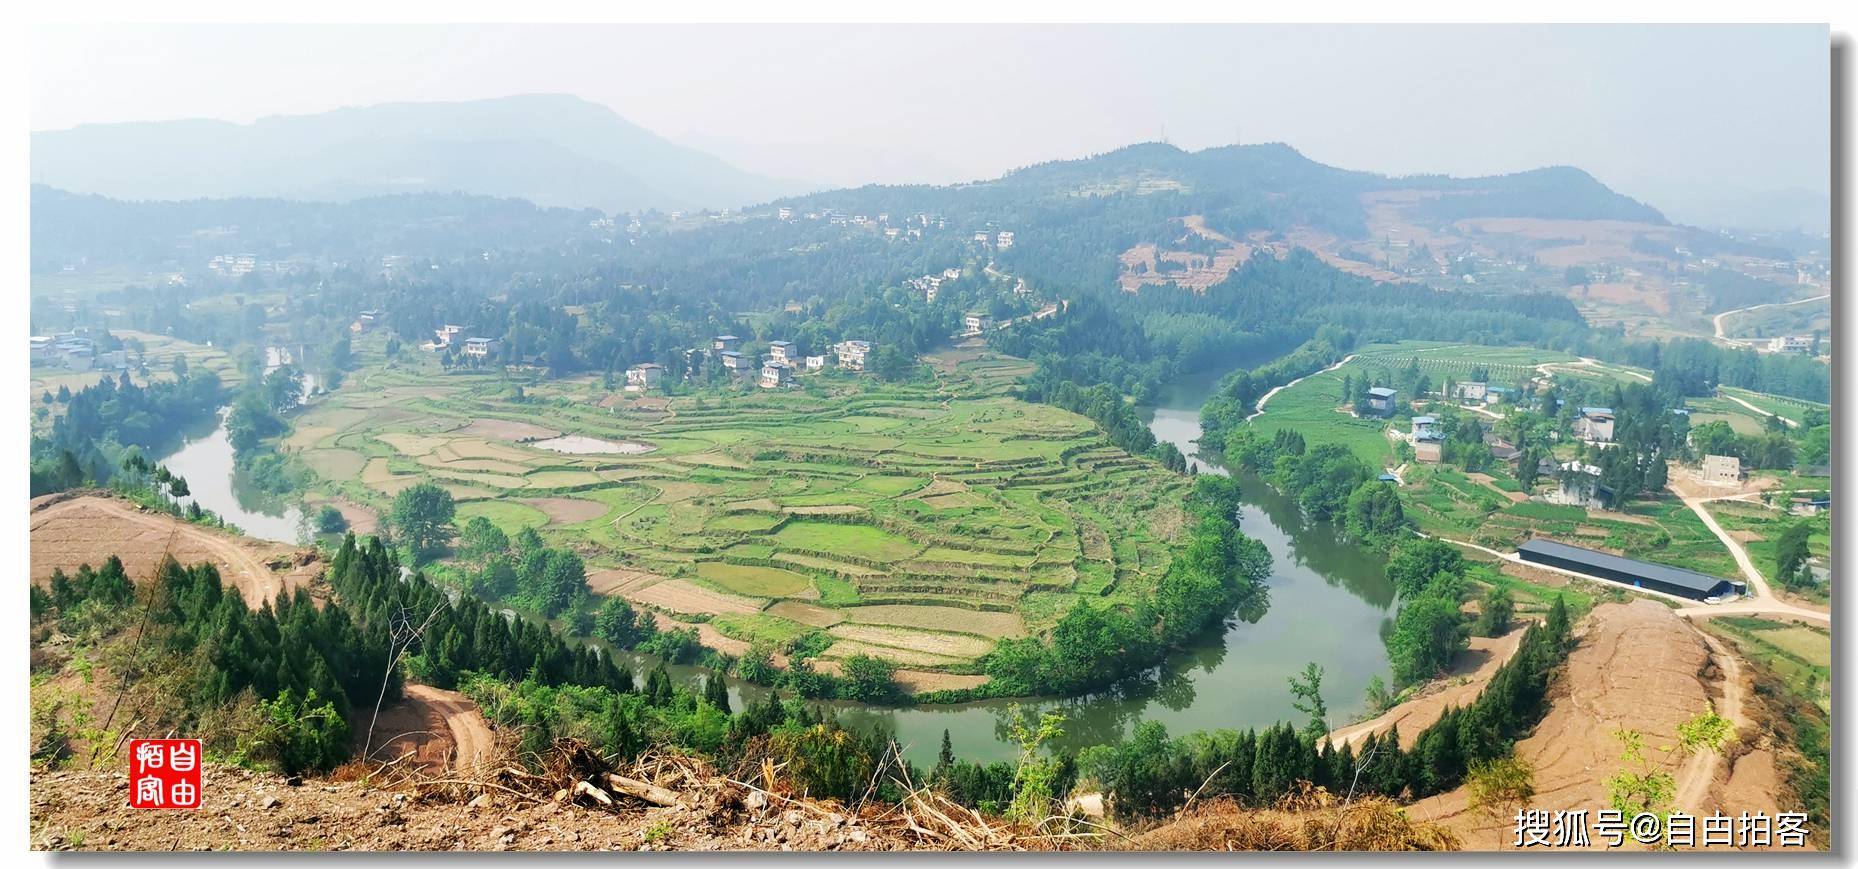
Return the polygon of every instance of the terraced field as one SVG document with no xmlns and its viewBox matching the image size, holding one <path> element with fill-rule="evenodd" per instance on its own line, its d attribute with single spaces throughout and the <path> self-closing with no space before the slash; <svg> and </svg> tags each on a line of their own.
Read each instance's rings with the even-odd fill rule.
<svg viewBox="0 0 1858 869">
<path fill-rule="evenodd" d="M 1103 605 L 1130 604 L 1146 595 L 1169 562 L 1169 546 L 1180 530 L 1185 479 L 1115 448 L 1083 417 L 1004 394 L 1028 364 L 968 347 L 931 360 L 939 378 L 934 386 L 889 387 L 848 373 L 803 378 L 803 389 L 631 398 L 604 390 L 597 378 L 526 384 L 523 399 L 498 375 L 390 369 L 359 375 L 300 419 L 287 446 L 319 475 L 326 493 L 383 510 L 395 492 L 424 478 L 452 491 L 461 517 L 484 516 L 508 532 L 536 526 L 551 543 L 573 545 L 584 555 L 596 593 L 621 595 L 727 639 L 780 641 L 818 631 L 830 638 L 827 661 L 862 652 L 882 656 L 914 669 L 967 674 L 998 639 L 1039 632 L 1081 598 Z M 536 445 L 559 435 L 644 446 L 644 452 L 560 453 Z"/>
</svg>

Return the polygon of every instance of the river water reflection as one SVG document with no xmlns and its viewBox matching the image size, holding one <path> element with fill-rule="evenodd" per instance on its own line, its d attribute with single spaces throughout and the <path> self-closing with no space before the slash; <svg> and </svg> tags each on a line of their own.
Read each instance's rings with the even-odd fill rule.
<svg viewBox="0 0 1858 869">
<path fill-rule="evenodd" d="M 1301 717 L 1293 707 L 1286 680 L 1313 661 L 1324 669 L 1323 692 L 1334 721 L 1344 721 L 1363 710 L 1365 689 L 1372 677 L 1390 678 L 1389 664 L 1381 636 L 1383 622 L 1392 615 L 1394 596 L 1380 557 L 1341 542 L 1331 523 L 1307 521 L 1293 503 L 1254 477 L 1242 476 L 1244 532 L 1265 543 L 1274 558 L 1269 611 L 1255 624 L 1238 623 L 1209 635 L 1200 645 L 1172 656 L 1152 677 L 1134 686 L 1081 698 L 1019 701 L 1026 709 L 1062 711 L 1067 718 L 1062 746 L 1076 749 L 1125 738 L 1140 720 L 1158 720 L 1176 734 L 1202 729 L 1259 727 Z M 944 729 L 948 729 L 957 756 L 983 762 L 1012 759 L 1015 751 L 1003 732 L 1010 700 L 892 709 L 840 704 L 845 721 L 885 725 L 894 731 L 909 760 L 932 765 Z M 1152 411 L 1151 431 L 1195 458 L 1200 409 L 1218 380 L 1217 374 L 1188 378 L 1163 392 Z M 1222 468 L 1194 459 L 1201 472 L 1225 473 Z M 761 689 L 745 686 L 756 697 Z"/>
<path fill-rule="evenodd" d="M 1243 531 L 1266 544 L 1274 559 L 1268 610 L 1256 624 L 1239 623 L 1209 633 L 1199 645 L 1174 655 L 1146 679 L 1103 693 L 1077 698 L 1019 700 L 1026 710 L 1060 710 L 1067 716 L 1062 746 L 1075 749 L 1123 739 L 1141 719 L 1158 720 L 1175 734 L 1204 729 L 1259 727 L 1296 718 L 1286 680 L 1312 661 L 1324 669 L 1323 692 L 1334 721 L 1345 721 L 1363 708 L 1365 687 L 1373 676 L 1389 677 L 1389 665 L 1379 633 L 1392 611 L 1394 592 L 1383 572 L 1383 560 L 1342 542 L 1330 523 L 1307 521 L 1291 502 L 1254 477 L 1242 476 Z M 959 757 L 982 762 L 1011 759 L 1016 751 L 1004 735 L 1009 700 L 950 705 L 894 708 L 832 703 L 849 725 L 889 727 L 914 763 L 932 764 L 945 728 Z M 163 462 L 187 479 L 200 504 L 255 536 L 296 543 L 303 531 L 301 508 L 239 489 L 223 421 L 217 428 L 190 439 Z M 1151 430 L 1189 455 L 1201 473 L 1225 471 L 1198 459 L 1199 410 L 1217 382 L 1217 374 L 1186 378 L 1164 392 L 1149 413 Z M 732 682 L 732 699 L 738 706 L 768 689 Z M 674 667 L 673 675 L 694 684 L 704 676 L 699 667 Z M 620 654 L 643 674 L 656 660 L 630 652 Z"/>
</svg>

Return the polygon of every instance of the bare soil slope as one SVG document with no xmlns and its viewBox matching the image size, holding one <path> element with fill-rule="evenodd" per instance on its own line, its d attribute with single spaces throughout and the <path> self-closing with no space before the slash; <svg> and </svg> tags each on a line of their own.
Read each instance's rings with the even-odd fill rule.
<svg viewBox="0 0 1858 869">
<path fill-rule="evenodd" d="M 1418 696 L 1395 706 L 1377 718 L 1338 729 L 1330 733 L 1328 738 L 1335 746 L 1356 745 L 1370 734 L 1377 734 L 1399 726 L 1402 748 L 1411 748 L 1424 729 L 1437 722 L 1448 708 L 1467 705 L 1480 694 L 1498 669 L 1513 656 L 1527 627 L 1526 622 L 1499 638 L 1472 637 L 1469 650 L 1458 656 L 1451 671 Z"/>
<path fill-rule="evenodd" d="M 477 769 L 497 752 L 497 739 L 477 706 L 462 694 L 422 684 L 406 684 L 402 701 L 383 708 L 374 728 L 373 746 L 368 755 L 376 762 L 395 762 L 435 775 L 454 770 L 467 774 Z M 359 710 L 357 726 L 357 755 L 365 741 L 360 731 L 365 730 L 368 722 L 365 710 Z"/>
<path fill-rule="evenodd" d="M 30 509 L 31 581 L 44 583 L 56 567 L 72 573 L 82 564 L 98 566 L 112 553 L 120 558 L 131 577 L 139 582 L 151 577 L 165 554 L 186 565 L 212 561 L 219 569 L 225 582 L 238 588 L 248 605 L 255 607 L 313 581 L 323 570 L 312 550 L 261 541 L 186 522 L 164 514 L 147 512 L 129 501 L 101 492 L 70 492 L 33 499 Z"/>
<path fill-rule="evenodd" d="M 1677 726 L 1710 707 L 1742 725 L 1739 676 L 1730 675 L 1726 697 L 1724 669 L 1698 631 L 1666 606 L 1648 600 L 1600 605 L 1589 617 L 1559 681 L 1551 690 L 1552 709 L 1531 735 L 1517 743 L 1516 754 L 1535 768 L 1535 808 L 1597 810 L 1608 805 L 1605 779 L 1627 766 L 1615 730 L 1633 729 L 1645 734 L 1646 758 L 1676 776 L 1680 806 L 1689 812 L 1707 811 L 1714 799 L 1704 797 L 1724 764 L 1715 756 L 1684 759 L 1667 755 L 1661 748 L 1674 744 Z M 1468 808 L 1465 788 L 1415 803 L 1409 810 L 1413 818 L 1440 823 L 1461 836 L 1467 849 L 1508 849 L 1514 837 L 1514 821 Z"/>
</svg>

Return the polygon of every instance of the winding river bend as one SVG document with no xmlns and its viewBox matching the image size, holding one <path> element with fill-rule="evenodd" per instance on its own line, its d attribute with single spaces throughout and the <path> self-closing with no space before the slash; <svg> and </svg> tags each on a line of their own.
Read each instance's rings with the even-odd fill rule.
<svg viewBox="0 0 1858 869">
<path fill-rule="evenodd" d="M 177 500 L 184 506 L 194 502 L 250 536 L 287 543 L 299 543 L 306 539 L 307 531 L 302 510 L 295 497 L 273 495 L 248 486 L 235 474 L 234 451 L 230 443 L 226 420 L 230 409 L 228 405 L 220 409 L 213 427 L 184 433 L 181 445 L 173 452 L 156 460 L 187 481 L 191 495 Z M 287 348 L 266 347 L 266 373 L 294 360 Z M 305 396 L 313 391 L 316 384 L 314 376 L 306 373 L 303 378 Z"/>
<path fill-rule="evenodd" d="M 1160 720 L 1173 734 L 1205 729 L 1259 727 L 1300 717 L 1292 706 L 1286 680 L 1312 661 L 1324 669 L 1323 693 L 1335 724 L 1351 719 L 1363 708 L 1365 687 L 1373 676 L 1389 677 L 1389 664 L 1379 633 L 1393 606 L 1394 594 L 1380 559 L 1343 542 L 1330 523 L 1307 521 L 1292 501 L 1269 489 L 1261 479 L 1242 477 L 1244 532 L 1266 544 L 1274 559 L 1268 611 L 1257 623 L 1234 622 L 1227 630 L 1210 632 L 1197 646 L 1174 655 L 1141 683 L 1079 698 L 1020 700 L 1023 709 L 1063 711 L 1066 720 L 1062 746 L 1075 749 L 1125 738 L 1141 720 Z M 1016 752 L 1005 734 L 1011 700 L 992 700 L 965 704 L 894 708 L 832 703 L 846 723 L 856 726 L 881 725 L 893 731 L 913 763 L 932 764 L 945 728 L 959 757 L 980 762 L 1011 760 Z M 163 461 L 187 479 L 199 502 L 255 536 L 295 543 L 302 533 L 301 509 L 238 491 L 222 417 L 219 427 L 190 440 Z M 1220 378 L 1217 372 L 1181 379 L 1146 410 L 1155 436 L 1180 448 L 1203 474 L 1227 471 L 1198 457 L 1199 411 Z M 763 687 L 731 681 L 732 701 L 738 705 L 767 693 Z M 620 652 L 642 676 L 657 660 L 639 653 Z M 697 684 L 705 670 L 682 666 L 671 668 L 674 676 Z"/>
<path fill-rule="evenodd" d="M 1255 624 L 1239 622 L 1208 635 L 1198 646 L 1174 655 L 1143 685 L 1076 698 L 1019 701 L 1023 708 L 1062 711 L 1066 718 L 1063 746 L 1076 749 L 1122 739 L 1142 720 L 1159 720 L 1174 734 L 1206 729 L 1255 727 L 1302 717 L 1293 707 L 1286 680 L 1313 661 L 1324 669 L 1323 693 L 1334 721 L 1347 721 L 1363 709 L 1365 689 L 1373 676 L 1389 679 L 1389 663 L 1380 635 L 1382 623 L 1392 614 L 1394 591 L 1384 575 L 1382 559 L 1342 542 L 1330 523 L 1307 521 L 1292 501 L 1269 489 L 1261 479 L 1242 476 L 1244 532 L 1266 544 L 1274 559 L 1268 612 Z M 932 764 L 944 729 L 948 729 L 956 756 L 982 762 L 1012 759 L 1016 751 L 1004 735 L 1011 700 L 991 700 L 977 703 L 897 709 L 846 707 L 845 719 L 885 724 L 894 730 L 910 761 Z M 1186 377 L 1162 393 L 1150 413 L 1150 427 L 1158 439 L 1177 445 L 1201 473 L 1226 473 L 1225 469 L 1198 458 L 1199 414 L 1222 372 Z"/>
</svg>

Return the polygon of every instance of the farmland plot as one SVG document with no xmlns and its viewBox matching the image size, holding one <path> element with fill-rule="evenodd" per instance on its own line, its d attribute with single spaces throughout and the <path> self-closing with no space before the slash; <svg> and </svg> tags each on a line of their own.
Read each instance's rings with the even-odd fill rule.
<svg viewBox="0 0 1858 869">
<path fill-rule="evenodd" d="M 442 484 L 460 498 L 459 521 L 482 515 L 509 533 L 532 526 L 552 545 L 575 547 L 585 561 L 594 594 L 620 596 L 674 620 L 703 615 L 703 641 L 725 652 L 802 629 L 833 632 L 823 665 L 863 652 L 912 668 L 921 684 L 937 684 L 937 670 L 962 681 L 998 639 L 1034 635 L 1052 626 L 1068 602 L 1085 595 L 1108 605 L 1135 606 L 1154 590 L 1181 530 L 1179 503 L 1188 481 L 1113 446 L 1089 420 L 1048 405 L 1029 404 L 1005 395 L 1003 386 L 1028 369 L 1023 362 L 966 349 L 952 356 L 934 386 L 879 385 L 867 378 L 833 374 L 823 393 L 710 390 L 672 397 L 601 395 L 597 380 L 531 382 L 520 402 L 501 375 L 396 369 L 352 380 L 299 417 L 307 465 L 318 475 L 320 492 L 384 514 L 395 493 L 421 479 Z M 651 444 L 650 452 L 556 452 L 537 442 Z"/>
</svg>

